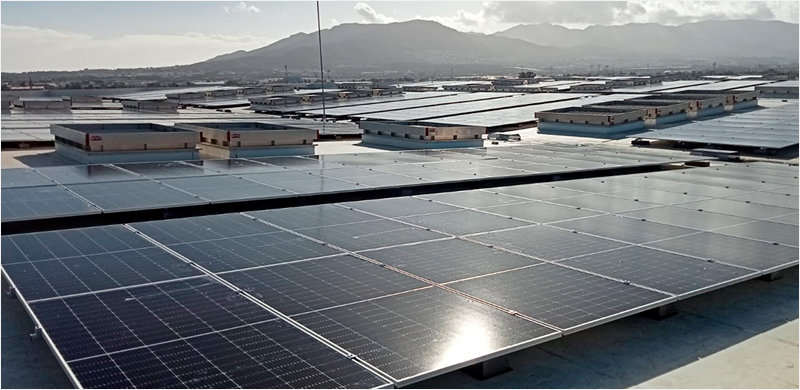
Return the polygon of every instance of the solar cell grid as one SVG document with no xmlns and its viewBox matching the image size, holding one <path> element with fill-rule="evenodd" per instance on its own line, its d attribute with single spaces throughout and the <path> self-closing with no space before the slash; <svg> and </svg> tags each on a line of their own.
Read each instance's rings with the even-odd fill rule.
<svg viewBox="0 0 800 390">
<path fill-rule="evenodd" d="M 755 275 L 751 271 L 715 263 L 710 263 L 697 259 L 642 247 L 631 246 L 610 251 L 591 254 L 562 261 L 561 263 L 573 267 L 595 273 L 631 282 L 663 291 L 672 294 L 680 295 L 694 292 L 749 275 Z"/>
<path fill-rule="evenodd" d="M 716 230 L 713 232 L 727 235 L 769 242 L 777 242 L 784 245 L 798 246 L 798 227 L 781 223 L 766 221 L 755 221 L 744 224 L 737 225 Z"/>
<path fill-rule="evenodd" d="M 482 245 L 457 239 L 439 241 L 360 252 L 368 257 L 390 265 L 438 283 L 442 283 L 541 263 L 537 260 L 492 248 Z"/>
<path fill-rule="evenodd" d="M 206 278 L 197 278 L 180 281 L 38 302 L 31 303 L 31 308 L 65 359 L 69 361 L 176 339 L 266 320 L 274 318 L 271 314 L 227 288 Z"/>
<path fill-rule="evenodd" d="M 73 165 L 71 166 L 64 166 L 44 167 L 36 168 L 37 171 L 51 178 L 61 184 L 74 184 L 100 182 L 127 181 L 128 180 L 142 180 L 142 177 L 116 168 L 109 165 Z M 3 176 L 6 174 L 4 169 Z"/>
<path fill-rule="evenodd" d="M 356 184 L 377 187 L 392 187 L 412 185 L 417 185 L 425 183 L 419 180 L 420 179 L 392 174 L 384 174 L 386 175 L 374 176 L 352 177 L 351 178 L 343 179 Z"/>
<path fill-rule="evenodd" d="M 438 233 L 387 220 L 377 220 L 371 221 L 340 225 L 331 225 L 324 227 L 298 229 L 297 232 L 324 242 L 332 244 L 347 250 L 356 251 L 437 239 L 445 236 Z"/>
<path fill-rule="evenodd" d="M 280 226 L 287 229 L 300 229 L 313 228 L 379 220 L 380 218 L 356 211 L 332 205 L 316 205 L 314 206 L 307 206 L 251 212 L 248 213 L 249 215 Z M 387 203 L 391 200 L 377 200 L 376 203 L 383 204 Z M 356 202 L 352 204 L 366 204 L 371 201 Z"/>
<path fill-rule="evenodd" d="M 529 223 L 504 217 L 497 216 L 472 210 L 461 210 L 459 211 L 414 216 L 398 218 L 398 220 L 413 224 L 419 226 L 443 232 L 446 234 L 461 235 L 472 234 L 529 225 Z"/>
<path fill-rule="evenodd" d="M 798 263 L 798 248 L 782 245 L 774 245 L 769 243 L 734 237 L 726 235 L 704 232 L 696 234 L 647 244 L 647 246 L 704 259 L 708 259 L 757 270 L 766 270 L 776 267 L 787 266 Z"/>
<path fill-rule="evenodd" d="M 709 198 L 686 193 L 665 191 L 658 189 L 641 188 L 610 193 L 608 195 L 614 197 L 637 200 L 667 205 L 699 201 L 709 199 Z"/>
<path fill-rule="evenodd" d="M 157 247 L 131 250 L 39 261 L 26 263 L 4 264 L 3 269 L 18 285 L 18 289 L 28 301 L 131 286 L 202 275 L 198 271 Z"/>
<path fill-rule="evenodd" d="M 792 196 L 787 193 L 783 194 L 769 193 L 760 192 L 758 193 L 753 193 L 734 196 L 725 199 L 749 203 L 753 203 L 762 205 L 782 207 L 784 208 L 797 209 L 800 207 L 799 205 L 798 196 Z"/>
<path fill-rule="evenodd" d="M 666 206 L 642 210 L 620 213 L 620 215 L 639 219 L 643 218 L 650 221 L 693 229 L 702 230 L 708 230 L 735 225 L 751 221 L 750 219 L 730 215 L 702 212 L 695 209 L 682 208 L 671 206 Z"/>
<path fill-rule="evenodd" d="M 451 287 L 479 298 L 488 300 L 508 308 L 566 330 L 609 318 L 629 310 L 640 310 L 645 306 L 668 300 L 670 296 L 551 264 L 541 265 L 454 283 Z"/>
<path fill-rule="evenodd" d="M 27 168 L 19 168 L 17 169 L 3 169 L 2 176 L 0 176 L 2 183 L 2 188 L 4 189 L 9 188 L 52 185 L 55 183 L 39 173 L 36 170 Z"/>
<path fill-rule="evenodd" d="M 195 165 L 178 162 L 153 162 L 151 163 L 133 163 L 115 164 L 116 166 L 137 174 L 157 179 L 175 177 L 183 177 L 209 175 L 219 175 L 220 173 L 212 170 L 204 169 Z"/>
<path fill-rule="evenodd" d="M 408 216 L 460 210 L 459 208 L 415 197 L 403 197 L 396 198 L 372 200 L 342 203 L 342 206 L 390 218 L 394 218 Z"/>
<path fill-rule="evenodd" d="M 226 238 L 231 238 L 276 232 L 280 230 L 239 214 L 223 214 L 217 215 L 159 221 L 136 223 L 131 225 L 136 229 L 164 245 L 172 245 L 182 243 L 189 243 Z"/>
<path fill-rule="evenodd" d="M 753 203 L 748 203 L 725 199 L 711 199 L 707 200 L 681 204 L 675 206 L 677 207 L 700 210 L 708 212 L 738 216 L 754 219 L 764 219 L 793 213 L 796 209 L 765 205 Z"/>
<path fill-rule="evenodd" d="M 288 169 L 282 166 L 266 164 L 244 159 L 223 159 L 219 160 L 207 160 L 187 161 L 187 163 L 223 173 L 230 174 L 260 173 L 265 172 L 278 172 Z"/>
<path fill-rule="evenodd" d="M 550 202 L 576 207 L 585 208 L 594 211 L 598 211 L 612 213 L 616 213 L 654 207 L 659 204 L 629 199 L 619 198 L 607 195 L 595 194 L 589 194 L 574 197 L 551 199 Z"/>
<path fill-rule="evenodd" d="M 232 176 L 218 176 L 214 177 L 195 177 L 168 179 L 163 179 L 162 183 L 215 202 L 233 201 L 249 199 L 261 199 L 293 196 L 292 193 L 273 187 L 240 178 Z"/>
<path fill-rule="evenodd" d="M 458 206 L 469 208 L 484 207 L 520 203 L 526 200 L 505 195 L 482 191 L 460 191 L 456 192 L 419 196 L 424 199 L 431 199 L 436 201 Z"/>
<path fill-rule="evenodd" d="M 584 195 L 584 192 L 557 187 L 545 184 L 530 184 L 526 185 L 522 185 L 492 188 L 491 191 L 520 197 L 532 200 L 547 200 L 565 197 Z"/>
<path fill-rule="evenodd" d="M 528 201 L 523 203 L 486 207 L 481 208 L 480 210 L 491 213 L 507 216 L 538 223 L 546 223 L 598 215 L 596 212 L 548 203 L 535 201 Z"/>
<path fill-rule="evenodd" d="M 698 231 L 679 227 L 661 224 L 653 222 L 621 217 L 612 215 L 601 215 L 593 217 L 578 219 L 562 222 L 554 223 L 555 226 L 603 237 L 618 240 L 629 243 L 637 244 L 685 235 L 694 233 Z"/>
<path fill-rule="evenodd" d="M 397 380 L 402 381 L 447 368 L 493 352 L 528 342 L 533 344 L 555 337 L 555 331 L 529 322 L 436 288 L 430 288 L 297 316 L 296 320 L 326 338 L 348 350 Z"/>
<path fill-rule="evenodd" d="M 221 277 L 286 315 L 294 315 L 388 295 L 423 287 L 428 285 L 417 280 L 350 256 L 340 256 L 328 258 L 220 274 Z"/>
<path fill-rule="evenodd" d="M 2 236 L 2 265 L 21 262 L 30 262 L 69 257 L 82 256 L 152 247 L 154 246 L 121 225 L 106 226 L 6 236 Z"/>
<path fill-rule="evenodd" d="M 350 191 L 361 190 L 369 187 L 367 186 L 329 178 L 319 177 L 321 178 L 310 180 L 306 179 L 302 181 L 279 183 L 274 186 L 299 194 L 306 194 L 328 192 Z"/>
<path fill-rule="evenodd" d="M 595 194 L 605 194 L 627 190 L 630 190 L 636 188 L 626 185 L 612 182 L 608 182 L 603 179 L 583 179 L 554 182 L 553 185 L 559 188 L 563 188 L 578 191 Z"/>
<path fill-rule="evenodd" d="M 798 226 L 798 213 L 793 213 L 795 214 L 791 214 L 778 217 L 770 218 L 768 219 L 771 221 Z"/>
<path fill-rule="evenodd" d="M 3 188 L 2 193 L 2 221 L 24 220 L 76 215 L 97 214 L 101 211 L 60 186 L 40 186 L 35 187 Z"/>
<path fill-rule="evenodd" d="M 508 249 L 544 260 L 553 261 L 626 246 L 625 244 L 601 238 L 571 232 L 547 226 L 539 225 L 516 229 L 470 236 L 470 239 L 486 244 Z"/>
<path fill-rule="evenodd" d="M 476 173 L 467 173 L 444 170 L 437 170 L 439 171 L 427 172 L 407 173 L 406 176 L 423 179 L 429 181 L 447 181 L 470 180 L 485 177 Z"/>
<path fill-rule="evenodd" d="M 207 201 L 199 199 L 195 196 L 184 193 L 160 183 L 146 180 L 131 181 L 108 183 L 95 183 L 68 185 L 67 188 L 85 198 L 104 211 L 118 211 L 147 209 L 208 203 Z"/>
<path fill-rule="evenodd" d="M 196 242 L 185 244 L 177 244 L 169 246 L 172 250 L 204 267 L 212 272 L 220 272 L 261 266 L 339 254 L 340 252 L 329 247 L 313 243 L 301 237 L 285 232 L 270 233 Z"/>
</svg>

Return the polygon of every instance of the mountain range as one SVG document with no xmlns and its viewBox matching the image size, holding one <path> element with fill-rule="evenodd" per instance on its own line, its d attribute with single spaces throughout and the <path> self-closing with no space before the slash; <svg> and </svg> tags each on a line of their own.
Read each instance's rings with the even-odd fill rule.
<svg viewBox="0 0 800 390">
<path fill-rule="evenodd" d="M 572 29 L 550 24 L 520 25 L 491 35 L 461 32 L 432 21 L 414 20 L 387 24 L 343 24 L 322 31 L 325 67 L 329 69 L 360 71 L 457 66 L 461 67 L 502 66 L 544 66 L 558 64 L 612 63 L 617 64 L 665 60 L 733 60 L 746 58 L 777 62 L 796 62 L 799 54 L 798 24 L 775 21 L 740 20 L 708 21 L 672 26 L 653 24 L 631 24 L 616 26 L 591 26 L 584 29 Z M 259 49 L 230 53 L 188 66 L 191 70 L 250 71 L 257 69 L 283 69 L 284 65 L 294 69 L 313 69 L 319 66 L 318 33 L 299 33 Z"/>
</svg>

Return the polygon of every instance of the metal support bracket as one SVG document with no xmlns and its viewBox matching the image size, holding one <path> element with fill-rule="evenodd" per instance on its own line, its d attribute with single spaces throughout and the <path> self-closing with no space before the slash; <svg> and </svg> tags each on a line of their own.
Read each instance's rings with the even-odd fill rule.
<svg viewBox="0 0 800 390">
<path fill-rule="evenodd" d="M 777 280 L 782 279 L 785 273 L 784 269 L 779 271 L 777 271 L 762 275 L 757 279 L 764 281 L 771 282 Z"/>
<path fill-rule="evenodd" d="M 15 288 L 11 286 L 9 286 L 8 290 L 6 293 L 7 296 L 11 298 L 17 298 L 17 296 Z"/>
<path fill-rule="evenodd" d="M 668 304 L 652 309 L 645 311 L 644 314 L 651 318 L 659 320 L 669 317 L 673 315 L 677 314 L 676 305 L 675 303 L 668 303 Z"/>
<path fill-rule="evenodd" d="M 35 326 L 34 329 L 33 333 L 29 334 L 29 337 L 32 342 L 35 339 L 39 339 L 41 336 L 41 329 L 39 326 Z"/>
<path fill-rule="evenodd" d="M 511 371 L 511 369 L 508 364 L 508 357 L 501 356 L 468 366 L 462 369 L 462 371 L 479 380 L 484 380 Z"/>
</svg>

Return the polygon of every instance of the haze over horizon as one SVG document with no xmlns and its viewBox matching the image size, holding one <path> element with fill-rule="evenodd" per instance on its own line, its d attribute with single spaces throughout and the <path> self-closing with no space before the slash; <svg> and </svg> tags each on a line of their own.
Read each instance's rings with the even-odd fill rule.
<svg viewBox="0 0 800 390">
<path fill-rule="evenodd" d="M 297 33 L 316 31 L 315 2 L 4 2 L 2 17 L 2 72 L 17 72 L 47 70 L 78 70 L 86 68 L 126 68 L 170 66 L 197 63 L 226 53 L 260 48 Z M 614 2 L 320 2 L 323 29 L 346 23 L 369 23 L 382 24 L 419 19 L 434 21 L 463 32 L 491 34 L 507 30 L 519 24 L 549 23 L 579 29 L 592 25 L 620 25 L 630 23 L 654 23 L 672 25 L 709 20 L 754 19 L 798 23 L 798 2 L 683 2 L 624 1 Z"/>
</svg>

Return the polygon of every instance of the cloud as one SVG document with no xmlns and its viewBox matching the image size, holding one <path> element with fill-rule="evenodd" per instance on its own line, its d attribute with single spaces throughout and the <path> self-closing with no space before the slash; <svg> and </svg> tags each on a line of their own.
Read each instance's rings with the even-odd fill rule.
<svg viewBox="0 0 800 390">
<path fill-rule="evenodd" d="M 704 20 L 752 19 L 769 20 L 775 19 L 794 23 L 798 22 L 798 3 L 777 1 L 652 1 L 578 1 L 572 2 L 533 1 L 529 2 L 485 2 L 483 11 L 487 17 L 502 23 L 549 23 L 571 25 L 591 25 L 595 24 L 610 25 L 629 23 L 656 23 L 673 25 Z"/>
<path fill-rule="evenodd" d="M 397 20 L 391 17 L 381 14 L 376 11 L 369 5 L 362 2 L 358 2 L 354 8 L 356 13 L 363 17 L 366 22 L 371 23 L 379 23 L 383 24 L 397 22 Z"/>
<path fill-rule="evenodd" d="M 99 39 L 88 35 L 24 26 L 2 24 L 0 28 L 3 71 L 15 72 L 41 70 L 75 70 L 87 68 L 124 68 L 168 66 L 199 62 L 218 55 L 239 50 L 251 50 L 265 46 L 275 41 L 265 37 L 206 34 L 192 32 L 180 35 L 152 35 L 136 34 L 104 39 Z"/>
<path fill-rule="evenodd" d="M 222 9 L 227 13 L 248 13 L 246 14 L 264 13 L 261 9 L 253 5 L 248 5 L 244 2 L 240 2 L 234 7 L 222 6 Z"/>
<path fill-rule="evenodd" d="M 416 16 L 415 19 L 431 20 L 452 28 L 463 31 L 464 30 L 476 30 L 483 26 L 486 21 L 485 12 L 482 10 L 476 13 L 471 13 L 464 10 L 458 10 L 455 16 L 429 16 L 431 17 Z"/>
</svg>

